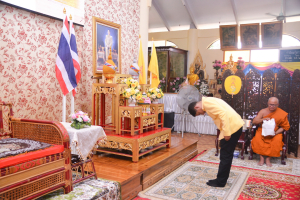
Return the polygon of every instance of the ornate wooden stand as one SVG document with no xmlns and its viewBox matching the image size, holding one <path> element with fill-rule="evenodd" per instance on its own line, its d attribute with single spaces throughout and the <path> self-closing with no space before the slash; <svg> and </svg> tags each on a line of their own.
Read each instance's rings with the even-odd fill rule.
<svg viewBox="0 0 300 200">
<path fill-rule="evenodd" d="M 96 151 L 120 155 L 128 157 L 132 157 L 133 162 L 138 162 L 139 157 L 157 149 L 163 147 L 170 147 L 171 133 L 171 129 L 167 128 L 163 128 L 164 106 L 163 104 L 150 104 L 150 108 L 151 114 L 149 115 L 143 116 L 142 111 L 142 106 L 128 107 L 126 100 L 119 95 L 123 90 L 127 88 L 127 84 L 115 84 L 93 83 L 93 103 L 92 124 L 102 126 L 106 133 L 107 139 L 98 143 L 99 148 L 93 150 Z M 107 124 L 105 122 L 106 117 L 105 112 L 105 97 L 106 93 L 112 95 L 112 104 L 111 123 Z M 142 91 L 145 92 L 149 89 L 150 85 L 142 85 Z M 160 122 L 159 119 L 159 114 L 160 116 Z"/>
<path fill-rule="evenodd" d="M 107 140 L 106 140 L 97 144 L 101 147 L 94 151 L 109 153 L 129 157 L 131 157 L 133 162 L 138 162 L 139 157 L 165 146 L 169 148 L 171 144 L 171 129 L 167 128 L 161 128 L 156 130 L 146 132 L 140 135 L 132 136 L 128 136 L 112 134 L 107 133 Z M 126 151 L 119 151 L 121 150 L 128 150 Z"/>
</svg>

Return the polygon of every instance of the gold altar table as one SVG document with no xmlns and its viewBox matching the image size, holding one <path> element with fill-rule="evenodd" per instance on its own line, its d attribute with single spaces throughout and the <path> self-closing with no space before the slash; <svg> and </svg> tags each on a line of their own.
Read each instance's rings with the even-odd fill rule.
<svg viewBox="0 0 300 200">
<path fill-rule="evenodd" d="M 94 151 L 107 153 L 119 155 L 129 157 L 131 157 L 133 162 L 138 162 L 139 158 L 144 155 L 160 148 L 165 147 L 169 148 L 171 144 L 171 128 L 160 128 L 155 130 L 149 131 L 139 135 L 134 136 L 128 135 L 119 135 L 113 134 L 106 132 L 107 139 L 103 140 L 98 143 L 98 148 L 94 149 Z M 118 151 L 120 150 L 128 150 L 126 151 Z"/>
</svg>

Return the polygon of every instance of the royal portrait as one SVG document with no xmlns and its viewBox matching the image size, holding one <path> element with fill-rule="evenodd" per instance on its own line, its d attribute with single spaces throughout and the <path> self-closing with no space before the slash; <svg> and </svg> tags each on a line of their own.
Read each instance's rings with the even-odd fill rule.
<svg viewBox="0 0 300 200">
<path fill-rule="evenodd" d="M 111 54 L 113 62 L 114 62 L 116 67 L 117 67 L 117 73 L 121 72 L 120 66 L 121 67 L 120 59 L 121 57 L 120 43 L 121 39 L 120 36 L 121 30 L 121 26 L 112 22 L 107 21 L 99 18 L 93 17 L 93 55 L 94 75 L 96 76 L 103 73 L 103 67 L 108 59 L 108 56 Z"/>
</svg>

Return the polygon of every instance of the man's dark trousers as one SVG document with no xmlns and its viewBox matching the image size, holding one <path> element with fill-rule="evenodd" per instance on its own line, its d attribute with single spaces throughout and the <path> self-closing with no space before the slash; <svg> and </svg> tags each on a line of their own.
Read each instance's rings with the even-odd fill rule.
<svg viewBox="0 0 300 200">
<path fill-rule="evenodd" d="M 229 176 L 230 171 L 233 158 L 233 154 L 237 143 L 242 133 L 242 129 L 241 127 L 238 131 L 232 134 L 230 140 L 227 141 L 224 139 L 221 140 L 220 143 L 221 148 L 220 153 L 220 161 L 219 168 L 217 176 L 217 182 L 220 184 L 225 186 L 227 182 L 227 180 Z"/>
</svg>

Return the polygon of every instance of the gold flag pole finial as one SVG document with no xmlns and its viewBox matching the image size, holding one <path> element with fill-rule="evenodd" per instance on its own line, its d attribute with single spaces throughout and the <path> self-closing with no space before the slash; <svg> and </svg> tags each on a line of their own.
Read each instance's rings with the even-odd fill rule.
<svg viewBox="0 0 300 200">
<path fill-rule="evenodd" d="M 139 38 L 141 38 L 141 35 L 139 35 Z"/>
<path fill-rule="evenodd" d="M 63 12 L 65 15 L 66 13 L 66 9 L 64 7 Z"/>
<path fill-rule="evenodd" d="M 72 15 L 70 13 L 69 19 L 72 20 Z"/>
</svg>

